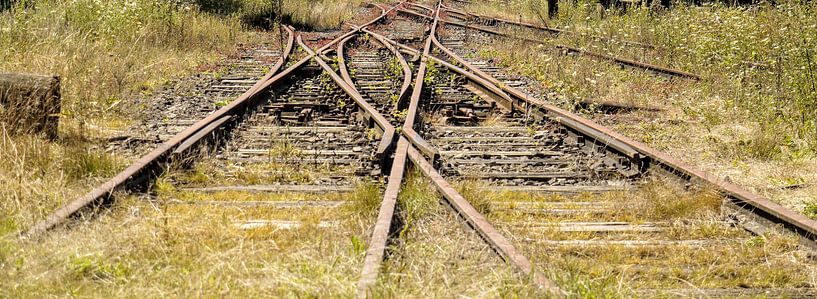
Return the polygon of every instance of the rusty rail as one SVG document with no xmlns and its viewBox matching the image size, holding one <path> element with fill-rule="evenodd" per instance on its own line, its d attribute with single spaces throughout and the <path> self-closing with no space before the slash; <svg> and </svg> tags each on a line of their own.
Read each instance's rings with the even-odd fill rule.
<svg viewBox="0 0 817 299">
<path fill-rule="evenodd" d="M 358 285 L 358 297 L 369 297 L 370 287 L 375 283 L 378 271 L 384 255 L 395 207 L 407 155 L 411 157 L 411 161 L 423 171 L 434 183 L 437 188 L 449 203 L 451 208 L 455 211 L 505 260 L 509 262 L 524 275 L 532 278 L 535 283 L 552 297 L 562 297 L 566 294 L 555 284 L 540 274 L 534 272 L 529 261 L 471 205 L 446 181 L 420 153 L 413 145 L 423 149 L 426 154 L 431 153 L 432 159 L 436 157 L 436 150 L 424 140 L 413 130 L 423 86 L 423 82 L 428 59 L 432 58 L 430 52 L 435 39 L 435 34 L 441 9 L 442 1 L 440 1 L 436 10 L 433 24 L 423 50 L 406 119 L 402 131 L 405 136 L 400 138 L 391 172 L 401 177 L 390 177 L 388 186 L 380 209 L 363 268 L 363 273 Z M 390 40 L 379 34 L 363 29 L 367 33 L 388 45 Z M 408 143 L 408 138 L 412 139 L 412 144 Z"/>
<path fill-rule="evenodd" d="M 392 170 L 383 201 L 379 209 L 377 221 L 373 230 L 369 248 L 367 251 L 357 289 L 359 297 L 364 298 L 370 295 L 371 288 L 376 281 L 385 252 L 386 245 L 394 216 L 394 211 L 397 203 L 397 199 L 404 175 L 405 164 L 409 145 L 407 140 L 401 136 L 392 163 Z M 426 61 L 421 60 L 411 96 L 407 115 L 403 125 L 404 129 L 413 128 L 421 95 L 423 80 L 426 69 Z M 424 53 L 430 53 L 431 37 L 428 37 L 425 46 Z M 436 17 L 431 27 L 430 34 L 432 35 L 438 24 Z M 411 79 L 409 75 L 403 79 Z M 402 55 L 397 56 L 403 61 Z"/>
<path fill-rule="evenodd" d="M 630 46 L 648 49 L 659 49 L 655 45 L 638 42 L 627 40 L 621 40 L 594 35 L 578 33 L 576 32 L 542 25 L 519 21 L 515 21 L 496 17 L 493 17 L 471 13 L 466 11 L 458 10 L 444 5 L 444 11 L 451 12 L 465 16 L 469 16 L 481 19 L 492 20 L 501 23 L 515 25 L 548 32 L 555 35 L 562 34 L 569 34 L 589 37 L 594 39 L 601 40 L 612 43 L 619 43 Z"/>
<path fill-rule="evenodd" d="M 409 157 L 414 164 L 428 177 L 454 210 L 458 212 L 475 231 L 504 259 L 512 264 L 525 276 L 531 278 L 536 285 L 543 289 L 552 297 L 565 297 L 566 293 L 562 290 L 554 283 L 535 270 L 528 259 L 520 252 L 515 247 L 509 240 L 491 225 L 489 221 L 480 213 L 445 180 L 423 156 L 411 146 L 408 150 Z"/>
<path fill-rule="evenodd" d="M 578 48 L 565 45 L 548 43 L 544 41 L 530 38 L 517 36 L 503 32 L 493 30 L 454 21 L 444 20 L 440 21 L 447 24 L 476 30 L 509 38 L 517 39 L 549 46 L 555 49 L 578 54 L 602 59 L 614 62 L 622 65 L 646 70 L 657 73 L 678 77 L 686 78 L 694 80 L 702 80 L 699 75 L 692 73 L 665 67 L 633 60 L 585 50 Z M 429 19 L 431 17 L 406 10 L 398 10 L 398 12 L 421 18 Z"/>
<path fill-rule="evenodd" d="M 58 225 L 82 209 L 113 193 L 116 189 L 159 174 L 163 163 L 187 152 L 218 129 L 231 122 L 258 100 L 263 91 L 277 84 L 313 59 L 345 93 L 349 95 L 373 122 L 383 130 L 383 136 L 375 153 L 384 160 L 390 152 L 397 129 L 370 104 L 366 101 L 355 87 L 344 60 L 344 46 L 359 33 L 364 32 L 374 37 L 398 57 L 404 74 L 398 104 L 410 95 L 407 116 L 397 138 L 395 153 L 386 188 L 369 244 L 357 288 L 357 296 L 362 297 L 370 296 L 384 257 L 400 189 L 406 169 L 406 162 L 410 161 L 424 173 L 441 193 L 448 204 L 504 259 L 554 297 L 562 297 L 566 295 L 559 287 L 533 268 L 529 260 L 438 173 L 432 164 L 440 153 L 413 129 L 417 118 L 428 61 L 433 61 L 459 74 L 510 104 L 511 109 L 535 113 L 554 120 L 583 135 L 594 138 L 618 152 L 642 163 L 654 163 L 690 181 L 696 180 L 713 185 L 728 196 L 732 204 L 780 224 L 812 243 L 817 235 L 817 222 L 802 215 L 689 166 L 665 154 L 570 112 L 534 98 L 515 88 L 507 86 L 497 79 L 477 68 L 440 43 L 436 36 L 436 30 L 441 22 L 511 37 L 507 34 L 475 26 L 439 19 L 444 7 L 440 0 L 436 9 L 413 3 L 409 4 L 432 11 L 433 17 L 401 9 L 401 3 L 387 10 L 380 6 L 381 14 L 375 19 L 348 32 L 316 50 L 311 49 L 291 28 L 285 27 L 289 35 L 286 50 L 268 73 L 234 101 L 179 133 L 99 187 L 59 209 L 24 233 L 27 237 L 39 235 Z M 422 51 L 401 44 L 365 28 L 386 17 L 392 11 L 401 12 L 433 21 Z M 678 76 L 699 79 L 698 75 L 554 44 L 559 49 L 611 60 L 627 65 Z M 410 66 L 400 54 L 400 50 L 418 55 L 421 60 L 413 85 Z M 296 40 L 308 55 L 284 70 L 279 71 L 288 61 Z M 340 76 L 325 61 L 327 54 L 336 45 Z M 462 67 L 430 54 L 435 46 Z M 513 37 L 541 43 L 532 39 Z"/>
<path fill-rule="evenodd" d="M 181 144 L 189 142 L 188 140 L 201 130 L 207 127 L 212 123 L 245 107 L 254 98 L 259 94 L 259 90 L 266 88 L 284 77 L 283 75 L 293 70 L 294 66 L 277 75 L 273 76 L 285 63 L 292 49 L 292 42 L 295 34 L 287 28 L 289 35 L 287 48 L 269 73 L 265 76 L 266 80 L 260 80 L 249 90 L 240 96 L 234 101 L 181 132 L 132 164 L 124 170 L 100 186 L 80 198 L 65 205 L 49 215 L 46 219 L 37 223 L 22 234 L 26 236 L 37 236 L 60 224 L 83 208 L 105 197 L 109 196 L 118 188 L 131 183 L 135 180 L 142 179 L 147 176 L 155 175 L 153 169 L 164 160 Z"/>
<path fill-rule="evenodd" d="M 333 69 L 319 56 L 308 46 L 303 42 L 300 36 L 298 36 L 298 42 L 303 49 L 318 63 L 336 84 L 354 100 L 357 105 L 364 109 L 366 115 L 374 121 L 383 131 L 383 135 L 376 151 L 377 158 L 384 158 L 390 147 L 395 134 L 395 129 L 391 125 L 387 119 L 377 112 L 375 108 L 365 101 L 358 91 L 354 88 L 343 78 L 335 73 Z M 343 40 L 350 38 L 346 36 Z M 348 81 L 351 82 L 351 77 Z"/>
</svg>

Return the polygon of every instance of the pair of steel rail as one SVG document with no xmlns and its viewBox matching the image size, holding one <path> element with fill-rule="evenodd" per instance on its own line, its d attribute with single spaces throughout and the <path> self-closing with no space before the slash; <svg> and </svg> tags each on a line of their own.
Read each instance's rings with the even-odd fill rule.
<svg viewBox="0 0 817 299">
<path fill-rule="evenodd" d="M 98 204 L 111 197 L 115 191 L 144 184 L 162 173 L 169 162 L 182 158 L 200 144 L 213 138 L 219 130 L 233 126 L 241 116 L 263 99 L 263 92 L 274 86 L 313 59 L 346 94 L 350 96 L 365 114 L 383 133 L 376 152 L 378 158 L 385 159 L 394 154 L 387 185 L 368 247 L 357 290 L 359 296 L 366 297 L 375 283 L 385 254 L 401 184 L 406 170 L 406 164 L 409 160 L 428 177 L 453 209 L 503 258 L 514 266 L 523 275 L 530 278 L 545 291 L 554 296 L 565 296 L 564 291 L 535 270 L 528 259 L 523 255 L 438 173 L 433 164 L 439 153 L 414 130 L 428 61 L 432 61 L 461 75 L 490 93 L 509 107 L 527 112 L 536 117 L 554 120 L 577 133 L 592 139 L 629 158 L 634 163 L 643 167 L 648 165 L 657 166 L 685 180 L 715 187 L 728 199 L 727 204 L 737 211 L 767 225 L 778 225 L 800 236 L 805 243 L 813 246 L 817 235 L 817 222 L 791 210 L 692 167 L 680 161 L 600 125 L 530 96 L 519 90 L 508 86 L 472 65 L 441 44 L 436 35 L 439 24 L 447 21 L 441 20 L 440 15 L 446 9 L 439 0 L 436 8 L 418 6 L 431 12 L 433 16 L 419 14 L 402 9 L 405 5 L 417 5 L 402 2 L 390 8 L 379 6 L 381 14 L 372 20 L 334 39 L 316 50 L 311 49 L 292 28 L 284 27 L 289 35 L 287 44 L 280 58 L 267 74 L 246 92 L 230 103 L 174 136 L 109 180 L 78 199 L 63 206 L 24 232 L 24 236 L 38 236 L 57 226 L 84 209 Z M 367 34 L 380 42 L 399 58 L 404 76 L 399 95 L 399 101 L 409 100 L 407 117 L 401 128 L 396 128 L 361 96 L 355 87 L 344 61 L 344 45 L 359 34 Z M 431 21 L 430 32 L 421 51 L 402 44 L 366 28 L 386 18 L 392 12 L 405 12 Z M 421 60 L 413 84 L 411 80 L 411 68 L 402 56 L 403 52 L 419 56 Z M 296 41 L 308 54 L 284 70 Z M 324 58 L 329 51 L 337 51 L 340 74 L 336 73 Z M 431 54 L 432 48 L 437 48 L 462 67 Z"/>
</svg>

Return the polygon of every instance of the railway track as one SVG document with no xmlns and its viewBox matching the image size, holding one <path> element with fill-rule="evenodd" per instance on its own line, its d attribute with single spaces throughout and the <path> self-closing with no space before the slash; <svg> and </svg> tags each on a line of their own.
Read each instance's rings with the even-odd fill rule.
<svg viewBox="0 0 817 299">
<path fill-rule="evenodd" d="M 247 58 L 247 67 L 239 67 L 204 92 L 204 107 L 157 130 L 161 144 L 111 180 L 29 229 L 25 235 L 38 236 L 112 197 L 115 191 L 149 184 L 172 164 L 208 165 L 208 180 L 201 181 L 192 170 L 169 178 L 170 190 L 159 195 L 161 203 L 195 218 L 223 211 L 237 229 L 304 232 L 302 244 L 321 244 L 323 239 L 338 240 L 347 235 L 367 235 L 365 254 L 358 259 L 333 251 L 361 267 L 356 293 L 363 297 L 380 294 L 377 284 L 389 283 L 393 264 L 382 265 L 389 254 L 400 260 L 400 228 L 409 225 L 445 226 L 452 219 L 461 219 L 468 225 L 437 233 L 436 238 L 447 238 L 448 250 L 497 253 L 499 260 L 473 254 L 465 259 L 515 272 L 541 296 L 570 296 L 581 289 L 569 284 L 569 275 L 588 281 L 599 275 L 626 281 L 627 286 L 614 291 L 641 296 L 776 296 L 805 297 L 814 295 L 813 251 L 817 222 L 694 169 L 614 132 L 549 104 L 545 95 L 524 78 L 510 74 L 472 53 L 505 33 L 466 24 L 473 16 L 439 2 L 432 5 L 401 3 L 394 6 L 370 6 L 378 16 L 345 32 L 300 33 L 286 27 L 289 37 L 285 51 L 257 50 L 264 59 Z M 401 192 L 411 165 L 428 179 L 429 188 L 437 189 L 449 211 L 419 224 L 407 224 Z M 478 17 L 479 26 L 521 26 L 534 31 L 552 31 L 543 27 Z M 630 65 L 673 76 L 690 77 L 688 73 L 638 63 Z M 758 245 L 758 236 L 771 235 L 780 242 L 773 247 Z M 379 208 L 366 207 L 366 197 L 377 197 Z M 765 281 L 764 273 L 780 268 L 775 280 Z M 259 64 L 275 62 L 263 77 Z M 357 275 L 345 273 L 351 284 Z"/>
</svg>

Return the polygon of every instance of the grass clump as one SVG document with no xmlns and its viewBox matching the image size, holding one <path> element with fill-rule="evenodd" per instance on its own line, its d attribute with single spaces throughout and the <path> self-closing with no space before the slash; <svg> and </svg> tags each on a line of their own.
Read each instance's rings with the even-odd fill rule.
<svg viewBox="0 0 817 299">
<path fill-rule="evenodd" d="M 218 294 L 231 297 L 351 297 L 354 293 L 358 273 L 365 255 L 365 243 L 376 212 L 363 210 L 356 203 L 371 203 L 382 197 L 379 187 L 362 184 L 358 190 L 348 194 L 271 194 L 240 192 L 224 192 L 213 194 L 186 192 L 178 188 L 165 188 L 159 201 L 151 201 L 136 197 L 120 196 L 119 203 L 103 213 L 93 221 L 36 240 L 8 242 L 0 239 L 0 297 L 57 296 L 68 294 L 79 297 L 140 296 L 156 297 Z M 172 199 L 212 201 L 343 200 L 353 201 L 338 208 L 290 208 L 189 205 L 173 203 Z M 283 229 L 272 226 L 242 229 L 236 224 L 252 220 L 276 220 L 299 221 L 304 224 L 298 228 Z M 318 226 L 322 220 L 336 224 L 327 228 Z"/>
<path fill-rule="evenodd" d="M 212 15 L 199 11 L 197 6 L 176 2 L 150 0 L 118 1 L 73 0 L 69 1 L 39 0 L 35 1 L 15 1 L 5 10 L 0 12 L 0 67 L 3 71 L 60 75 L 61 81 L 60 137 L 56 143 L 37 136 L 2 136 L 0 170 L 0 182 L 9 188 L 0 191 L 3 221 L 14 222 L 14 227 L 22 229 L 60 205 L 78 197 L 104 178 L 112 176 L 124 166 L 123 160 L 106 153 L 100 141 L 113 131 L 127 127 L 140 108 L 132 104 L 134 98 L 151 92 L 170 78 L 194 71 L 197 65 L 216 59 L 217 55 L 232 52 L 237 41 L 251 39 L 238 19 Z"/>
<path fill-rule="evenodd" d="M 722 204 L 723 198 L 718 192 L 712 189 L 685 190 L 677 184 L 670 184 L 658 181 L 651 181 L 641 186 L 638 193 L 644 200 L 646 204 L 646 212 L 649 218 L 656 219 L 666 219 L 693 218 L 705 214 L 717 212 Z"/>
<path fill-rule="evenodd" d="M 130 268 L 119 262 L 110 262 L 99 256 L 91 255 L 79 256 L 69 261 L 69 269 L 76 275 L 78 279 L 90 279 L 95 280 L 108 281 L 127 278 L 130 274 Z"/>
<path fill-rule="evenodd" d="M 490 200 L 486 193 L 482 190 L 480 182 L 476 180 L 461 181 L 456 187 L 457 191 L 479 212 L 484 215 L 490 214 L 492 205 Z"/>
<path fill-rule="evenodd" d="M 119 103 L 132 95 L 150 91 L 168 78 L 191 71 L 197 65 L 215 58 L 214 54 L 221 51 L 229 52 L 243 34 L 240 20 L 210 15 L 199 11 L 196 7 L 173 2 L 150 0 L 124 1 L 103 1 L 83 0 L 61 1 L 42 0 L 33 2 L 23 1 L 0 15 L 0 26 L 5 32 L 0 35 L 0 68 L 9 71 L 60 75 L 62 79 L 62 103 L 64 116 L 83 122 L 95 122 L 116 116 L 110 113 L 126 106 Z"/>
<path fill-rule="evenodd" d="M 488 46 L 472 46 L 475 54 L 484 60 L 491 59 L 511 75 L 522 75 L 539 84 L 532 89 L 543 88 L 552 91 L 545 100 L 584 116 L 722 178 L 726 177 L 737 184 L 751 188 L 754 192 L 794 209 L 801 210 L 803 201 L 815 192 L 813 177 L 807 177 L 802 185 L 789 188 L 778 187 L 774 182 L 794 172 L 813 173 L 817 163 L 814 157 L 817 150 L 813 103 L 817 76 L 813 76 L 817 22 L 813 4 L 800 1 L 783 1 L 775 5 L 765 4 L 738 7 L 719 4 L 695 5 L 680 3 L 670 10 L 656 10 L 646 7 L 632 7 L 623 13 L 604 12 L 595 4 L 561 5 L 558 17 L 549 20 L 550 24 L 576 33 L 551 37 L 540 33 L 534 37 L 542 40 L 683 70 L 698 74 L 703 80 L 668 79 L 601 60 L 551 51 L 549 46 L 522 43 L 503 39 Z M 515 6 L 508 10 L 497 1 L 474 2 L 469 9 L 513 19 L 528 16 L 535 21 L 522 4 L 530 1 L 509 1 Z M 591 109 L 579 109 L 582 101 L 618 103 L 644 107 L 660 107 L 660 111 L 637 110 L 608 113 Z M 623 39 L 655 45 L 655 50 L 625 45 Z M 608 39 L 597 39 L 590 36 L 600 36 Z"/>
<path fill-rule="evenodd" d="M 806 203 L 804 208 L 803 209 L 804 214 L 809 217 L 813 219 L 817 219 L 817 203 L 813 202 L 808 202 L 810 203 Z"/>
<path fill-rule="evenodd" d="M 208 3 L 202 7 L 214 8 L 219 11 L 239 15 L 246 23 L 262 27 L 270 27 L 271 24 L 279 22 L 308 30 L 326 30 L 339 28 L 344 21 L 353 15 L 354 9 L 363 1 L 355 0 L 246 0 L 228 1 L 229 5 L 225 8 L 221 1 L 198 1 Z"/>
<path fill-rule="evenodd" d="M 78 135 L 64 138 L 56 143 L 51 143 L 41 136 L 10 136 L 0 131 L 0 173 L 0 185 L 4 186 L 0 192 L 0 223 L 4 223 L 0 232 L 5 233 L 24 228 L 53 210 L 59 205 L 70 200 L 92 185 L 102 181 L 98 178 L 111 176 L 123 166 L 123 161 L 99 149 L 90 146 Z"/>
</svg>

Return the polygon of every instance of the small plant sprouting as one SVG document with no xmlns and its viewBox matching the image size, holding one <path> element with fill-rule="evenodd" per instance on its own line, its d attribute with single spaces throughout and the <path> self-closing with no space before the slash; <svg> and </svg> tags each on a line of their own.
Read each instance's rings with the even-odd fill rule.
<svg viewBox="0 0 817 299">
<path fill-rule="evenodd" d="M 408 110 L 406 109 L 402 109 L 404 110 L 396 111 L 392 112 L 392 116 L 399 119 L 405 119 L 406 115 L 407 117 Z"/>
<path fill-rule="evenodd" d="M 803 213 L 810 218 L 815 219 L 817 219 L 817 202 L 807 202 L 809 203 L 805 203 L 805 206 L 803 210 Z"/>
<path fill-rule="evenodd" d="M 527 134 L 532 137 L 533 136 L 535 136 L 537 131 L 535 127 L 531 126 L 527 126 L 526 131 L 527 129 Z"/>
<path fill-rule="evenodd" d="M 437 77 L 439 74 L 439 70 L 436 66 L 436 63 L 432 60 L 431 60 L 427 62 L 426 67 L 426 73 L 424 79 L 424 84 L 429 85 L 436 81 Z"/>
<path fill-rule="evenodd" d="M 398 78 L 402 73 L 402 68 L 398 59 L 396 58 L 397 57 L 390 59 L 387 67 L 388 69 L 388 75 L 393 78 Z"/>
<path fill-rule="evenodd" d="M 367 130 L 367 135 L 366 133 L 367 139 L 368 140 L 375 140 L 375 139 L 377 135 L 377 130 L 373 128 L 371 128 Z"/>
<path fill-rule="evenodd" d="M 397 108 L 399 104 L 399 95 L 393 93 L 389 95 L 389 98 L 391 103 L 394 108 L 394 109 L 398 109 Z"/>
<path fill-rule="evenodd" d="M 230 102 L 230 100 L 229 99 L 225 99 L 214 103 L 215 106 L 220 108 L 221 107 L 227 106 Z"/>
</svg>

